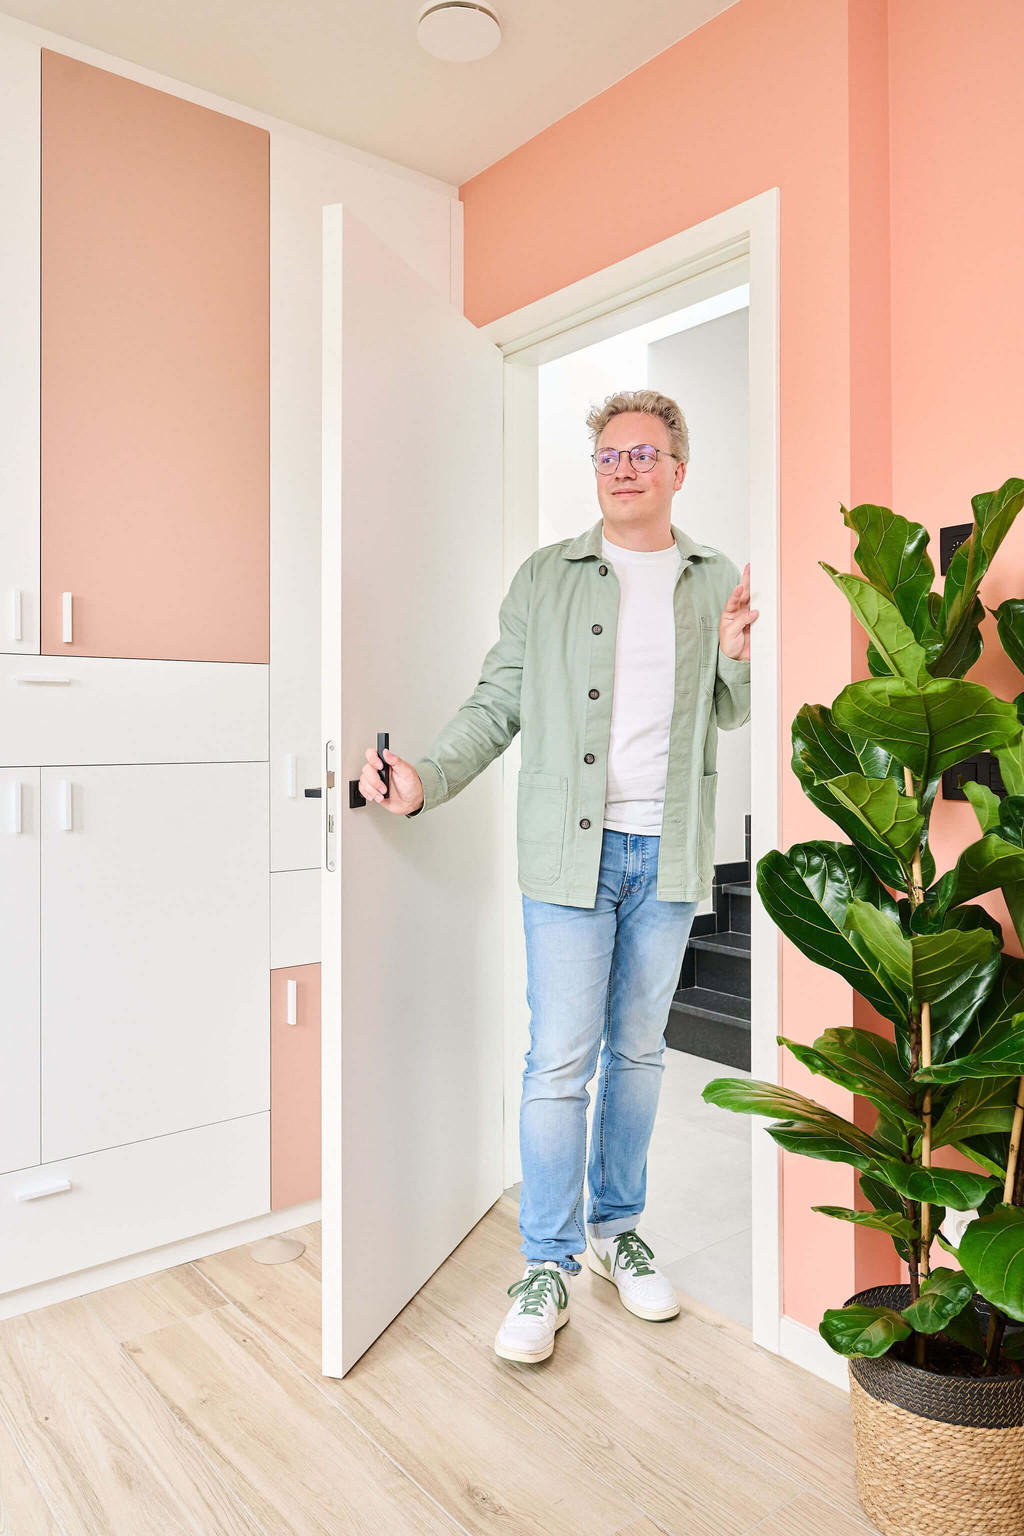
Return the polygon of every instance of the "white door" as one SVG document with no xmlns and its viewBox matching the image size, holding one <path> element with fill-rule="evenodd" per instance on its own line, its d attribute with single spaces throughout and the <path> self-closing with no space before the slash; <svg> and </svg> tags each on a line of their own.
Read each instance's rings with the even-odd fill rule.
<svg viewBox="0 0 1024 1536">
<path fill-rule="evenodd" d="M 48 1162 L 269 1110 L 269 908 L 267 763 L 263 762 L 46 767 L 41 773 L 42 1161 Z"/>
<path fill-rule="evenodd" d="M 343 1376 L 500 1194 L 502 1187 L 502 859 L 500 766 L 491 765 L 448 804 L 408 821 L 373 804 L 350 810 L 347 793 L 379 731 L 389 731 L 393 751 L 410 761 L 427 753 L 436 733 L 474 688 L 484 654 L 498 636 L 497 614 L 502 595 L 501 358 L 496 348 L 340 205 L 325 209 L 323 637 L 324 743 L 334 742 L 334 852 L 327 841 L 323 885 L 323 1371 Z"/>
</svg>

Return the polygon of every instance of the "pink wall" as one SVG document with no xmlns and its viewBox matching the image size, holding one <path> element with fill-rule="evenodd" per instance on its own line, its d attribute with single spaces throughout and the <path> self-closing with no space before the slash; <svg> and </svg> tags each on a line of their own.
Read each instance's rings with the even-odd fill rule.
<svg viewBox="0 0 1024 1536">
<path fill-rule="evenodd" d="M 781 194 L 781 551 L 783 784 L 781 846 L 835 830 L 805 799 L 788 768 L 789 723 L 802 702 L 828 702 L 851 677 L 865 675 L 862 640 L 817 560 L 851 568 L 851 545 L 837 506 L 880 501 L 935 526 L 969 516 L 969 495 L 1020 471 L 1012 435 L 1020 418 L 1017 333 L 1023 324 L 1017 293 L 1022 209 L 1001 187 L 1018 183 L 1024 130 L 1015 114 L 1012 71 L 1024 43 L 1024 9 L 1014 0 L 979 6 L 910 0 L 743 0 L 465 185 L 466 313 L 482 324 L 771 187 Z M 812 1203 L 853 1203 L 853 1180 L 848 1170 L 786 1156 L 783 1181 L 784 1311 L 810 1327 L 857 1286 L 895 1272 L 887 1245 L 809 1211 Z M 784 943 L 782 974 L 783 1032 L 802 1041 L 854 1015 L 849 989 Z M 959 806 L 941 806 L 937 853 L 948 859 L 975 831 Z M 785 1082 L 850 1113 L 850 1099 L 800 1068 L 785 1055 Z M 1008 668 L 977 675 L 1010 694 L 1021 686 Z M 614 211 L 597 211 L 600 184 L 618 188 Z M 643 176 L 656 193 L 631 203 L 627 189 Z M 1003 563 L 1019 569 L 1024 527 Z M 1009 593 L 1005 578 L 985 594 L 990 606 Z M 858 1007 L 857 1022 L 871 1027 L 871 1011 Z"/>
</svg>

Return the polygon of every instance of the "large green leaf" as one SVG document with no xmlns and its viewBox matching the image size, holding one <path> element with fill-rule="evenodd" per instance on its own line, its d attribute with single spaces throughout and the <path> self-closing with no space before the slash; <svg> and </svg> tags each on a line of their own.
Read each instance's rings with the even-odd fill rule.
<svg viewBox="0 0 1024 1536">
<path fill-rule="evenodd" d="M 839 728 L 868 735 L 917 775 L 929 781 L 975 753 L 999 749 L 1021 738 L 1021 724 L 1014 707 L 980 684 L 953 678 L 936 679 L 920 687 L 899 678 L 875 678 L 848 684 L 833 702 L 832 715 Z"/>
<path fill-rule="evenodd" d="M 962 1267 L 983 1297 L 1015 1320 L 1024 1322 L 1024 1208 L 1000 1203 L 992 1214 L 980 1217 L 968 1224 L 959 1245 L 958 1256 Z"/>
<path fill-rule="evenodd" d="M 916 799 L 902 792 L 894 778 L 870 778 L 857 774 L 847 774 L 826 781 L 824 787 L 848 812 L 856 829 L 852 834 L 859 847 L 867 832 L 868 847 L 861 850 L 867 858 L 874 843 L 880 840 L 894 854 L 901 868 L 901 884 L 908 882 L 914 856 L 920 845 L 924 823 Z"/>
<path fill-rule="evenodd" d="M 870 869 L 888 886 L 902 887 L 905 882 L 904 868 L 888 846 L 865 827 L 862 820 L 847 809 L 826 786 L 829 781 L 848 774 L 859 774 L 872 779 L 891 778 L 901 791 L 904 784 L 903 767 L 888 752 L 864 736 L 840 730 L 833 720 L 831 710 L 821 705 L 803 705 L 792 724 L 792 767 L 809 799 L 854 840 Z M 926 843 L 922 851 L 922 873 L 925 884 L 930 884 L 934 878 L 934 861 Z"/>
<path fill-rule="evenodd" d="M 958 1315 L 972 1298 L 975 1290 L 974 1282 L 965 1273 L 938 1266 L 921 1283 L 918 1299 L 902 1310 L 903 1317 L 917 1333 L 932 1334 L 945 1329 L 950 1321 Z"/>
<path fill-rule="evenodd" d="M 703 1088 L 702 1097 L 704 1101 L 734 1112 L 776 1117 L 788 1122 L 803 1123 L 845 1137 L 869 1154 L 873 1149 L 873 1141 L 867 1133 L 815 1101 L 782 1086 L 755 1079 L 723 1077 L 713 1079 Z"/>
<path fill-rule="evenodd" d="M 941 998 L 953 987 L 963 974 L 988 957 L 996 946 L 996 936 L 986 928 L 971 930 L 952 928 L 938 932 L 907 936 L 898 921 L 868 902 L 855 899 L 848 904 L 847 922 L 863 939 L 884 973 L 901 993 L 920 1002 Z"/>
<path fill-rule="evenodd" d="M 1016 1077 L 976 1075 L 958 1083 L 947 1099 L 933 1127 L 932 1146 L 957 1145 L 970 1136 L 981 1136 L 1008 1131 L 1012 1125 L 1019 1072 Z"/>
<path fill-rule="evenodd" d="M 767 1082 L 726 1077 L 714 1079 L 705 1086 L 702 1096 L 705 1101 L 736 1112 L 781 1117 L 781 1123 L 765 1128 L 780 1145 L 804 1155 L 831 1161 L 845 1162 L 862 1169 L 869 1166 L 873 1158 L 885 1155 L 885 1148 L 853 1124 L 818 1103 L 792 1091 Z"/>
<path fill-rule="evenodd" d="M 975 811 L 983 835 L 998 828 L 1000 816 L 1000 799 L 990 787 L 976 782 L 959 780 L 959 784 Z"/>
<path fill-rule="evenodd" d="M 895 1342 L 909 1336 L 911 1328 L 900 1313 L 885 1307 L 872 1307 L 856 1304 L 844 1308 L 826 1310 L 819 1328 L 821 1335 L 835 1352 L 848 1357 L 877 1357 L 887 1352 Z"/>
<path fill-rule="evenodd" d="M 906 1216 L 894 1212 L 859 1210 L 848 1208 L 824 1205 L 812 1206 L 813 1211 L 825 1214 L 831 1217 L 887 1233 L 890 1237 L 899 1238 L 906 1243 L 912 1242 L 916 1234 L 916 1229 Z"/>
<path fill-rule="evenodd" d="M 1010 796 L 1024 796 L 1024 737 L 1018 737 L 1004 744 L 993 748 L 1000 770 L 1005 789 Z M 1024 693 L 1020 693 L 1014 701 L 1013 706 L 1019 722 L 1024 721 Z"/>
<path fill-rule="evenodd" d="M 889 1117 L 907 1126 L 916 1127 L 919 1123 L 913 1096 L 904 1082 L 895 1045 L 868 1031 L 854 1028 L 838 1028 L 825 1031 L 810 1047 L 778 1035 L 778 1042 L 784 1045 L 810 1070 L 867 1099 Z"/>
<path fill-rule="evenodd" d="M 936 645 L 939 639 L 928 601 L 935 575 L 927 549 L 929 534 L 922 525 L 910 522 L 887 508 L 870 504 L 861 504 L 848 511 L 844 506 L 841 512 L 847 525 L 859 535 L 853 558 L 871 585 L 893 602 L 910 630 L 922 646 Z"/>
<path fill-rule="evenodd" d="M 1024 503 L 1024 479 L 1010 478 L 996 491 L 978 494 L 972 498 L 974 529 L 970 538 L 955 551 L 946 573 L 938 620 L 943 640 L 942 651 L 931 663 L 935 676 L 963 675 L 965 656 L 969 666 L 980 652 L 979 624 L 985 612 L 977 597 L 978 589 L 993 557 Z"/>
<path fill-rule="evenodd" d="M 756 875 L 757 891 L 765 909 L 784 934 L 810 959 L 839 974 L 883 1015 L 899 1026 L 906 1023 L 906 1001 L 880 973 L 880 968 L 864 941 L 846 927 L 847 909 L 852 898 L 877 905 L 882 911 L 895 915 L 897 905 L 887 890 L 879 883 L 856 848 L 838 843 L 817 841 L 794 845 L 787 853 L 772 849 L 758 861 Z"/>
<path fill-rule="evenodd" d="M 1024 599 L 1007 599 L 994 610 L 989 610 L 996 618 L 999 638 L 1005 652 L 1017 669 L 1024 673 Z"/>
<path fill-rule="evenodd" d="M 872 1166 L 872 1158 L 855 1144 L 841 1136 L 822 1131 L 813 1125 L 778 1122 L 765 1127 L 767 1134 L 784 1150 L 803 1156 L 826 1161 L 848 1164 L 862 1171 Z"/>
<path fill-rule="evenodd" d="M 958 1210 L 974 1209 L 991 1189 L 996 1186 L 997 1180 L 970 1171 L 932 1167 L 928 1169 L 917 1164 L 901 1162 L 895 1159 L 877 1160 L 871 1170 L 873 1176 L 889 1184 L 908 1199 Z"/>
<path fill-rule="evenodd" d="M 855 614 L 890 674 L 905 677 L 914 682 L 921 682 L 927 679 L 925 650 L 916 639 L 892 598 L 864 578 L 840 572 L 822 560 L 820 564 L 847 598 Z"/>
<path fill-rule="evenodd" d="M 952 1065 L 976 1057 L 981 1063 L 991 1058 L 995 1062 L 1005 1058 L 1008 1050 L 1014 1049 L 1002 1043 L 1011 1040 L 1018 1027 L 1014 1022 L 1018 1015 L 1024 1014 L 1024 962 L 1013 956 L 1003 955 L 991 988 L 979 1004 L 956 1041 L 957 1048 L 955 1057 L 945 1049 L 945 1039 L 940 1040 L 937 1049 L 933 1030 L 933 1066 L 917 1074 L 922 1082 L 957 1082 L 972 1074 Z M 995 1075 L 1013 1070 L 1000 1066 Z"/>
<path fill-rule="evenodd" d="M 925 1083 L 963 1083 L 967 1080 L 979 1080 L 1011 1076 L 1016 1078 L 1024 1074 L 1024 1012 L 1009 1019 L 1000 1035 L 991 1034 L 986 1040 L 983 1049 L 951 1057 L 916 1074 L 916 1080 Z"/>
<path fill-rule="evenodd" d="M 949 1319 L 942 1330 L 952 1340 L 978 1355 L 984 1356 L 987 1348 L 987 1341 L 973 1300 L 955 1316 Z"/>
<path fill-rule="evenodd" d="M 993 943 L 990 952 L 963 974 L 951 990 L 931 1003 L 932 1062 L 948 1059 L 956 1046 L 958 1052 L 964 1050 L 958 1044 L 998 983 L 1002 964 L 1002 932 L 1000 924 L 981 906 L 969 905 L 949 910 L 944 921 L 945 929 L 953 927 L 963 930 L 985 929 L 992 935 Z M 904 1055 L 904 1036 L 896 1035 L 902 1064 L 909 1069 L 909 1049 Z"/>
<path fill-rule="evenodd" d="M 1000 832 L 988 832 L 981 838 L 970 844 L 961 852 L 954 867 L 941 878 L 933 888 L 932 903 L 935 910 L 944 914 L 949 908 L 972 900 L 979 895 L 997 889 L 1015 888 L 1024 885 L 1024 848 L 1009 841 Z"/>
</svg>

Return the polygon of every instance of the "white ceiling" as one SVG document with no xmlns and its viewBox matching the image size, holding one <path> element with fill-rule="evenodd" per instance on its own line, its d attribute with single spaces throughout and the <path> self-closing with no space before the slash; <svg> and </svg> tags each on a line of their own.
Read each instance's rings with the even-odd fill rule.
<svg viewBox="0 0 1024 1536">
<path fill-rule="evenodd" d="M 143 0 L 3 0 L 3 9 L 15 18 L 458 185 L 736 2 L 732 0 L 492 0 L 504 32 L 494 54 L 473 63 L 446 63 L 428 56 L 416 41 L 416 22 L 426 0 Z"/>
</svg>

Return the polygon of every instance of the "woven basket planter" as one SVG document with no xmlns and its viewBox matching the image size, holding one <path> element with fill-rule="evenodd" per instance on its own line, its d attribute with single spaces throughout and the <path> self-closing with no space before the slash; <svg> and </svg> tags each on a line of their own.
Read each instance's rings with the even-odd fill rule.
<svg viewBox="0 0 1024 1536">
<path fill-rule="evenodd" d="M 856 1459 L 857 1492 L 865 1511 L 884 1536 L 1021 1536 L 1024 1531 L 1024 1376 L 977 1378 L 946 1376 L 922 1370 L 888 1354 L 877 1358 L 853 1358 L 848 1361 Z M 875 1287 L 852 1296 L 848 1302 L 902 1309 L 910 1303 L 909 1285 Z"/>
</svg>

